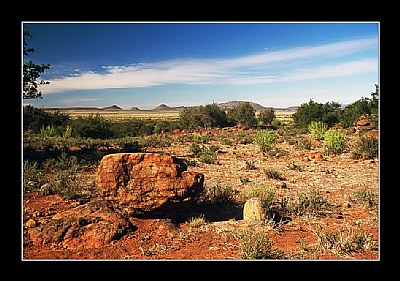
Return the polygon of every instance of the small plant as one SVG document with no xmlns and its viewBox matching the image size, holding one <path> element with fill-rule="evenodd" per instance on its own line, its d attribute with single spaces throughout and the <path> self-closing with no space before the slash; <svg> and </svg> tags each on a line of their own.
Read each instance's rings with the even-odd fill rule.
<svg viewBox="0 0 400 281">
<path fill-rule="evenodd" d="M 352 154 L 352 157 L 356 159 L 361 158 L 368 159 L 372 159 L 376 157 L 378 157 L 378 139 L 377 139 L 373 137 L 368 137 L 363 136 L 357 140 L 354 146 L 354 150 Z"/>
<path fill-rule="evenodd" d="M 72 127 L 69 125 L 68 125 L 63 133 L 62 136 L 65 139 L 67 139 L 72 137 Z"/>
<path fill-rule="evenodd" d="M 316 233 L 319 238 L 319 245 L 323 251 L 331 251 L 337 254 L 353 252 L 363 252 L 366 250 L 376 250 L 377 246 L 374 241 L 372 234 L 366 231 L 362 231 L 362 229 L 355 229 L 351 227 L 346 228 L 342 227 L 334 231 L 322 231 Z"/>
<path fill-rule="evenodd" d="M 57 132 L 56 133 L 56 128 L 52 125 L 47 125 L 46 127 L 42 126 L 40 130 L 40 134 L 46 138 L 52 138 L 56 136 Z"/>
<path fill-rule="evenodd" d="M 240 180 L 241 184 L 245 185 L 246 184 L 250 182 L 250 179 L 246 177 L 241 177 Z"/>
<path fill-rule="evenodd" d="M 302 170 L 303 172 L 303 169 L 300 165 L 295 163 L 296 162 L 293 162 L 288 164 L 288 168 L 291 170 L 297 170 L 301 172 Z"/>
<path fill-rule="evenodd" d="M 245 162 L 246 166 L 246 169 L 249 170 L 253 170 L 257 169 L 254 161 L 247 161 Z"/>
<path fill-rule="evenodd" d="M 209 203 L 217 203 L 233 201 L 235 196 L 238 192 L 236 190 L 229 186 L 223 186 L 217 183 L 217 184 L 213 186 L 207 186 L 206 184 L 202 193 L 202 200 Z"/>
<path fill-rule="evenodd" d="M 330 129 L 324 133 L 324 145 L 326 152 L 328 155 L 333 154 L 338 154 L 342 153 L 344 145 L 345 139 L 345 135 L 342 131 L 333 129 Z"/>
<path fill-rule="evenodd" d="M 378 195 L 370 190 L 364 189 L 362 190 L 357 190 L 355 193 L 356 199 L 362 203 L 368 205 L 369 207 L 373 207 L 378 205 Z"/>
<path fill-rule="evenodd" d="M 76 177 L 76 175 L 69 170 L 63 170 L 56 172 L 52 180 L 51 179 L 52 192 L 58 194 L 64 198 L 65 199 L 74 199 L 77 195 L 77 188 L 73 185 L 75 181 Z"/>
<path fill-rule="evenodd" d="M 254 197 L 258 197 L 262 200 L 268 203 L 270 203 L 276 199 L 276 190 L 274 187 L 268 186 L 260 186 L 256 185 L 254 186 L 247 186 L 242 190 L 241 191 L 240 196 L 245 202 L 249 199 Z"/>
<path fill-rule="evenodd" d="M 239 241 L 240 248 L 241 258 L 246 259 L 276 259 L 280 257 L 278 251 L 273 251 L 272 247 L 274 243 L 273 242 L 268 235 L 268 234 L 260 231 L 256 231 L 251 228 L 249 229 L 244 229 L 239 231 L 235 234 L 235 238 Z"/>
<path fill-rule="evenodd" d="M 188 222 L 189 227 L 198 228 L 206 224 L 207 223 L 204 214 L 201 214 L 196 217 L 191 217 Z"/>
<path fill-rule="evenodd" d="M 276 136 L 274 132 L 274 131 L 266 129 L 264 130 L 260 130 L 255 133 L 254 137 L 256 144 L 258 144 L 264 154 L 265 153 L 271 151 L 275 144 L 276 140 Z"/>
<path fill-rule="evenodd" d="M 308 126 L 308 130 L 311 134 L 312 137 L 318 140 L 320 140 L 324 138 L 324 134 L 328 129 L 328 128 L 327 124 L 321 121 L 312 121 Z"/>
<path fill-rule="evenodd" d="M 265 173 L 269 179 L 284 180 L 286 179 L 282 177 L 280 172 L 276 170 L 267 168 L 267 169 L 263 170 L 265 171 Z"/>
<path fill-rule="evenodd" d="M 310 187 L 307 191 L 299 194 L 297 201 L 292 208 L 293 212 L 299 215 L 309 214 L 316 215 L 320 214 L 327 210 L 331 210 L 332 206 L 328 201 L 324 199 L 320 192 L 314 187 Z"/>
<path fill-rule="evenodd" d="M 37 162 L 30 162 L 26 160 L 23 163 L 23 187 L 24 191 L 29 191 L 27 190 L 35 189 L 40 183 L 40 179 L 41 173 L 38 167 L 38 166 Z"/>
</svg>

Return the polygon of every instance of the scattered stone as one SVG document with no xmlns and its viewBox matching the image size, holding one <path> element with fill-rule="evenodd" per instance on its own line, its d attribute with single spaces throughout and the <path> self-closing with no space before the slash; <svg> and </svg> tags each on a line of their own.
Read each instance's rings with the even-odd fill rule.
<svg viewBox="0 0 400 281">
<path fill-rule="evenodd" d="M 265 204 L 259 197 L 255 197 L 246 201 L 244 205 L 243 215 L 243 219 L 246 221 L 262 221 L 266 219 L 269 211 L 268 207 Z"/>
</svg>

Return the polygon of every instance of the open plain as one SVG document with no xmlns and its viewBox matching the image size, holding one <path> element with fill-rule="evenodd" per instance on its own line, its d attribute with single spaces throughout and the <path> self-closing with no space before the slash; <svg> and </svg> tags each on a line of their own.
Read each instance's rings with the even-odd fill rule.
<svg viewBox="0 0 400 281">
<path fill-rule="evenodd" d="M 177 212 L 167 212 L 151 217 L 130 216 L 129 221 L 132 226 L 125 234 L 107 244 L 97 247 L 68 247 L 58 243 L 35 245 L 30 235 L 31 230 L 52 220 L 57 214 L 84 204 L 85 200 L 65 199 L 56 194 L 45 194 L 35 191 L 24 194 L 23 199 L 22 235 L 23 239 L 22 256 L 24 260 L 72 259 L 123 260 L 237 260 L 252 258 L 251 253 L 263 250 L 256 247 L 262 239 L 268 246 L 262 258 L 292 260 L 379 260 L 380 231 L 379 208 L 379 159 L 354 159 L 351 154 L 351 148 L 358 135 L 352 130 L 346 130 L 346 147 L 340 155 L 326 155 L 321 141 L 312 139 L 309 133 L 295 134 L 287 130 L 277 129 L 278 140 L 273 150 L 264 154 L 254 140 L 255 129 L 247 129 L 235 126 L 221 129 L 195 130 L 167 132 L 158 135 L 159 146 L 147 147 L 144 151 L 177 157 L 189 163 L 187 170 L 204 174 L 204 188 L 208 201 L 199 202 Z M 262 221 L 243 221 L 244 195 L 261 188 L 270 190 L 272 195 L 269 202 L 271 212 L 269 217 Z M 79 174 L 77 186 L 86 194 L 95 198 L 97 167 L 93 166 Z M 194 156 L 190 146 L 194 140 L 203 148 L 213 148 L 215 157 L 210 161 Z"/>
</svg>

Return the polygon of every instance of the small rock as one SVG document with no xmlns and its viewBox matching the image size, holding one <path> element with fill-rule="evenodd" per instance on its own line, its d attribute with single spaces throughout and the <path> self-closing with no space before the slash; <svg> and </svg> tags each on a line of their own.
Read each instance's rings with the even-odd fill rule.
<svg viewBox="0 0 400 281">
<path fill-rule="evenodd" d="M 53 194 L 52 189 L 51 191 L 52 187 L 50 183 L 47 183 L 43 185 L 40 188 L 40 194 L 43 195 L 49 195 Z"/>
<path fill-rule="evenodd" d="M 38 223 L 34 220 L 33 219 L 29 219 L 25 224 L 26 227 L 28 228 L 32 228 L 36 226 L 37 224 Z"/>
</svg>

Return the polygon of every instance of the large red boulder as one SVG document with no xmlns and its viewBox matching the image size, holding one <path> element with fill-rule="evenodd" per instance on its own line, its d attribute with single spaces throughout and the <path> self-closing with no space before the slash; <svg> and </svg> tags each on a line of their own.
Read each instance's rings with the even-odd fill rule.
<svg viewBox="0 0 400 281">
<path fill-rule="evenodd" d="M 123 212 L 129 214 L 141 214 L 155 210 L 178 207 L 183 202 L 189 202 L 196 198 L 199 193 L 203 190 L 204 177 L 201 173 L 187 171 L 187 167 L 183 161 L 174 157 L 152 153 L 117 153 L 104 156 L 98 167 L 97 176 L 97 193 L 104 199 L 110 201 Z"/>
</svg>

